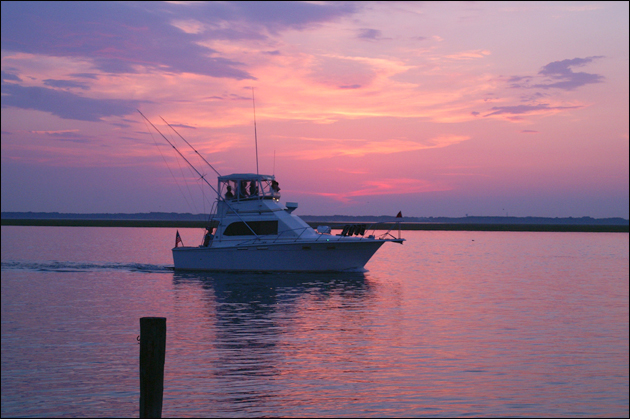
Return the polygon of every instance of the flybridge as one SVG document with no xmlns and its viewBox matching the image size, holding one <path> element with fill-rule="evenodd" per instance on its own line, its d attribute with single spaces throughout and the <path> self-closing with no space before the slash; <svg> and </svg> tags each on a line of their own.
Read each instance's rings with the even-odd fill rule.
<svg viewBox="0 0 630 419">
<path fill-rule="evenodd" d="M 281 195 L 279 185 L 274 176 L 253 174 L 234 174 L 227 176 L 219 176 L 218 181 L 218 193 L 223 195 L 225 199 L 236 201 L 258 199 L 272 199 L 279 200 Z"/>
</svg>

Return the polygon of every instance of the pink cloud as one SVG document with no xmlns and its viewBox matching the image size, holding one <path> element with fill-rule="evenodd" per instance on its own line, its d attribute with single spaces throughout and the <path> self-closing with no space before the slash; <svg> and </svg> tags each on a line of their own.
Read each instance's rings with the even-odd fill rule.
<svg viewBox="0 0 630 419">
<path fill-rule="evenodd" d="M 343 156 L 354 157 L 362 157 L 369 154 L 389 154 L 409 152 L 428 149 L 445 147 L 468 140 L 471 137 L 458 135 L 442 135 L 430 139 L 413 141 L 409 140 L 391 139 L 380 141 L 375 141 L 344 139 L 325 139 L 303 138 L 306 142 L 301 143 L 308 145 L 309 141 L 312 145 L 306 149 L 284 152 L 278 155 L 307 160 L 315 160 L 319 159 Z"/>
<path fill-rule="evenodd" d="M 419 179 L 399 178 L 389 178 L 363 182 L 361 189 L 353 190 L 346 192 L 339 192 L 335 193 L 327 192 L 313 192 L 309 194 L 327 197 L 345 203 L 351 202 L 352 198 L 365 196 L 388 195 L 414 194 L 432 192 L 452 190 L 451 187 L 434 183 L 426 180 Z"/>
</svg>

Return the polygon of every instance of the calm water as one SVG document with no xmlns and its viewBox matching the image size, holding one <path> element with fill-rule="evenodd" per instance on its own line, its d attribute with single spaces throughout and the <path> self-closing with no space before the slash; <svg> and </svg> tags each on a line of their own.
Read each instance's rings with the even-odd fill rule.
<svg viewBox="0 0 630 419">
<path fill-rule="evenodd" d="M 167 317 L 167 345 L 163 417 L 220 416 L 387 417 L 396 416 L 628 416 L 629 391 L 628 234 L 582 233 L 407 232 L 405 245 L 385 244 L 368 265 L 366 274 L 174 274 L 169 248 L 174 244 L 175 229 L 2 227 L 2 417 L 21 416 L 137 416 L 139 401 L 138 351 L 139 317 Z M 196 244 L 201 238 L 201 230 L 179 229 L 185 244 Z"/>
</svg>

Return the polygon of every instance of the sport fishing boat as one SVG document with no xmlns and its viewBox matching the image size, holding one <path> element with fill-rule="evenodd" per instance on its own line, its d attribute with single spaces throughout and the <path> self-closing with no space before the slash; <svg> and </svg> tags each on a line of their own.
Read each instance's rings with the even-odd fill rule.
<svg viewBox="0 0 630 419">
<path fill-rule="evenodd" d="M 338 271 L 361 271 L 372 256 L 386 242 L 403 243 L 405 239 L 393 237 L 389 231 L 378 238 L 373 234 L 365 236 L 367 225 L 347 225 L 338 235 L 332 235 L 330 227 L 320 226 L 315 230 L 292 212 L 299 206 L 294 202 L 287 202 L 285 208 L 280 205 L 280 188 L 274 176 L 246 173 L 223 176 L 206 160 L 167 122 L 162 119 L 218 176 L 218 188 L 213 187 L 206 178 L 148 118 L 138 110 L 142 116 L 217 195 L 215 212 L 210 218 L 203 242 L 200 246 L 184 246 L 178 232 L 173 251 L 174 269 L 179 270 L 228 271 L 243 272 L 315 272 Z"/>
<path fill-rule="evenodd" d="M 294 202 L 287 202 L 285 208 L 280 205 L 280 189 L 274 176 L 244 173 L 218 177 L 216 211 L 211 220 L 212 227 L 208 227 L 202 245 L 194 247 L 188 246 L 179 246 L 180 240 L 176 237 L 176 247 L 172 249 L 175 269 L 181 270 L 305 272 L 340 271 L 361 271 L 377 250 L 386 242 L 402 243 L 404 239 L 395 237 L 388 233 L 376 239 L 375 235 L 366 235 L 366 225 L 347 226 L 340 234 L 332 235 L 330 227 L 320 226 L 315 230 L 292 212 L 299 206 Z"/>
</svg>

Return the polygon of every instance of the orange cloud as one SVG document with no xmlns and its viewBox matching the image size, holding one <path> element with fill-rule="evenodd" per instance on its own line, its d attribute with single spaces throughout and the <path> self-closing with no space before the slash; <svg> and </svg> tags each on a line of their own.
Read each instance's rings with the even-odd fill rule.
<svg viewBox="0 0 630 419">
<path fill-rule="evenodd" d="M 466 51 L 455 54 L 445 56 L 448 58 L 458 60 L 466 60 L 478 58 L 482 58 L 486 56 L 491 54 L 491 52 L 486 50 L 472 50 L 470 51 Z"/>
</svg>

